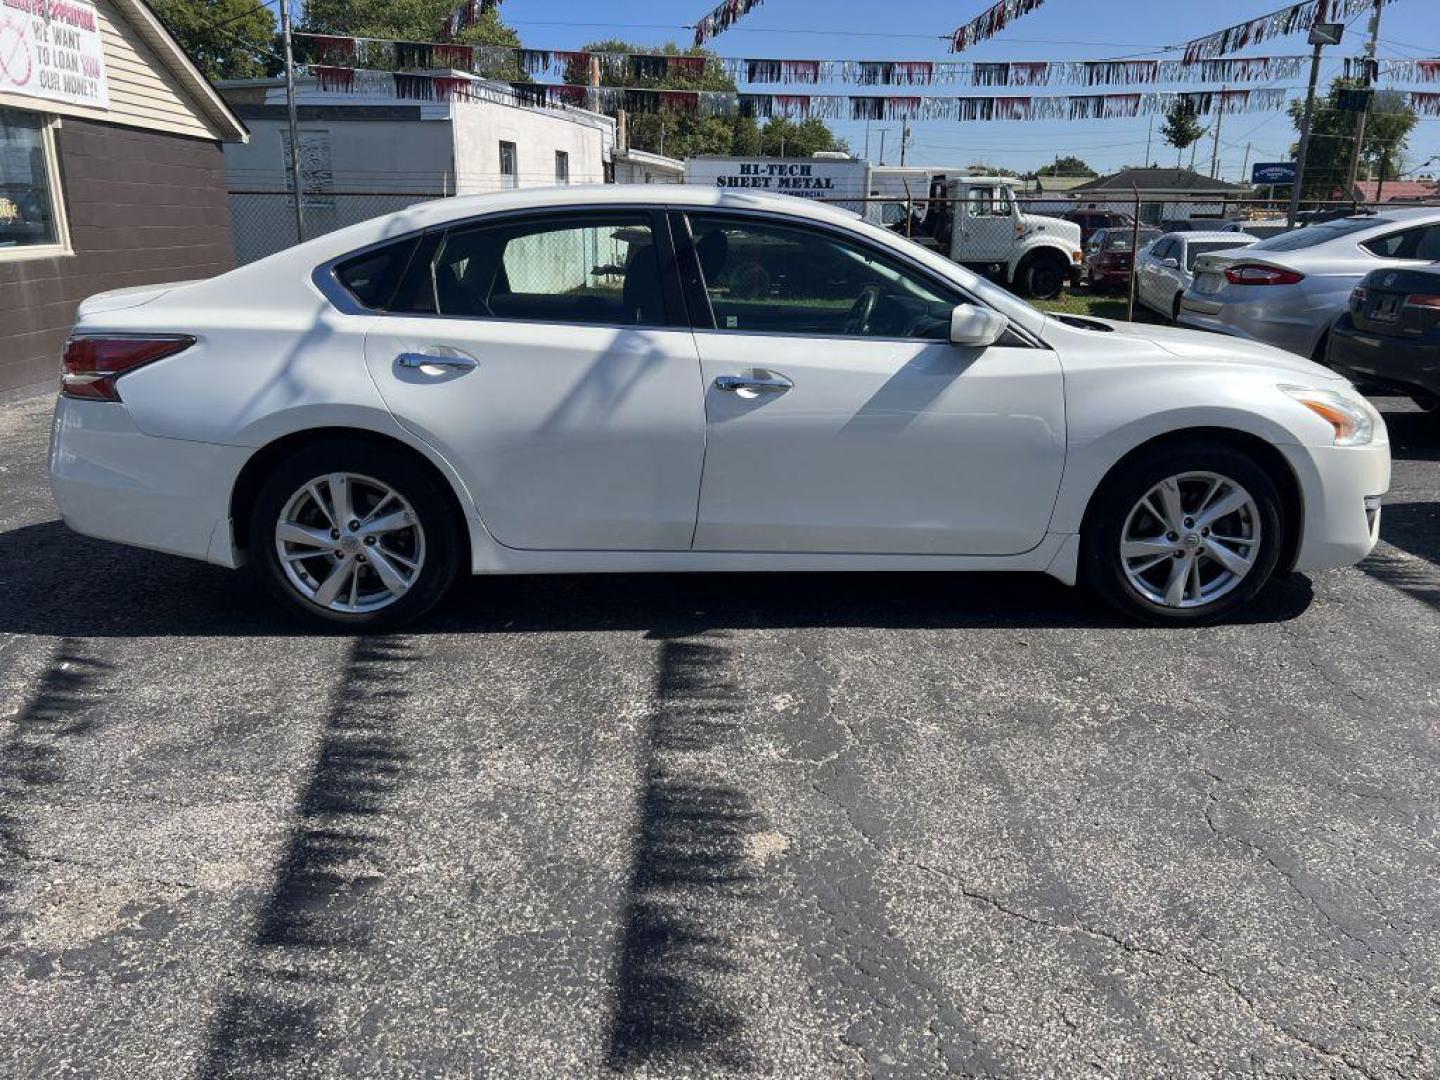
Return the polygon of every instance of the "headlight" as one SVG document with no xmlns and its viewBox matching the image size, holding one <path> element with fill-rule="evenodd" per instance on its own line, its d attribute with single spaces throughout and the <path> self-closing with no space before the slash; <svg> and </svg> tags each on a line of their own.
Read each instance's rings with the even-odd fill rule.
<svg viewBox="0 0 1440 1080">
<path fill-rule="evenodd" d="M 1354 402 L 1335 391 L 1292 385 L 1282 385 L 1278 388 L 1331 425 L 1334 431 L 1334 446 L 1356 446 L 1370 443 L 1374 434 L 1374 421 L 1368 410 L 1361 404 Z"/>
</svg>

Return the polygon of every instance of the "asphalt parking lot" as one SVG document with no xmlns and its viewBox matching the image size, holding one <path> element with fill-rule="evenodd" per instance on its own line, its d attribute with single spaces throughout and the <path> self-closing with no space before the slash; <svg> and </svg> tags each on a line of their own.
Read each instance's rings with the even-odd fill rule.
<svg viewBox="0 0 1440 1080">
<path fill-rule="evenodd" d="M 76 537 L 57 521 L 43 467 L 49 402 L 0 407 L 0 1076 L 86 1077 L 863 1075 L 1428 1077 L 1440 1074 L 1440 420 L 1386 400 L 1397 464 L 1379 551 L 1363 567 L 1284 581 L 1245 624 L 1195 631 L 1133 629 L 1048 579 L 998 576 L 756 576 L 511 579 L 468 582 L 416 632 L 381 638 L 309 637 L 283 622 L 243 574 Z"/>
</svg>

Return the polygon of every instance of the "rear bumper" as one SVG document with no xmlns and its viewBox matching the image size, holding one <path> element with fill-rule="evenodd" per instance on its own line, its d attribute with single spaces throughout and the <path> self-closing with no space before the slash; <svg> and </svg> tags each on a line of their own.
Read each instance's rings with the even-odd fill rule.
<svg viewBox="0 0 1440 1080">
<path fill-rule="evenodd" d="M 55 409 L 49 459 L 52 489 L 65 524 L 85 535 L 231 566 L 238 565 L 229 527 L 229 501 L 236 477 L 252 449 L 147 436 L 137 428 L 123 404 L 59 398 Z"/>
<path fill-rule="evenodd" d="M 1357 329 L 1347 313 L 1337 321 L 1332 330 L 1326 365 L 1356 382 L 1377 383 L 1407 392 L 1420 392 L 1440 398 L 1440 341 L 1382 337 Z"/>
<path fill-rule="evenodd" d="M 1380 522 L 1378 500 L 1389 488 L 1391 465 L 1389 442 L 1360 447 L 1309 447 L 1285 445 L 1277 447 L 1285 454 L 1301 485 L 1304 503 L 1303 529 L 1294 569 L 1305 571 L 1353 565 L 1369 555 L 1378 539 Z"/>
<path fill-rule="evenodd" d="M 1227 334 L 1270 345 L 1310 358 L 1322 329 L 1307 314 L 1291 313 L 1267 305 L 1214 302 L 1198 299 L 1187 291 L 1182 300 L 1179 325 Z"/>
</svg>

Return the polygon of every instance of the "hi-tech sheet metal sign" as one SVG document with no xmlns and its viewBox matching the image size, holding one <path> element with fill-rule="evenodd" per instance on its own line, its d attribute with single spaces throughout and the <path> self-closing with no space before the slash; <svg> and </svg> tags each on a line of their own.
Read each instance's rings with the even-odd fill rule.
<svg viewBox="0 0 1440 1080">
<path fill-rule="evenodd" d="M 109 106 L 102 39 L 95 7 L 80 0 L 0 0 L 0 91 L 107 110 Z"/>
<path fill-rule="evenodd" d="M 837 202 L 847 199 L 863 199 L 867 194 L 868 165 L 864 161 L 817 158 L 789 159 L 771 158 L 701 157 L 686 159 L 686 183 L 707 185 L 725 190 L 756 191 Z"/>
</svg>

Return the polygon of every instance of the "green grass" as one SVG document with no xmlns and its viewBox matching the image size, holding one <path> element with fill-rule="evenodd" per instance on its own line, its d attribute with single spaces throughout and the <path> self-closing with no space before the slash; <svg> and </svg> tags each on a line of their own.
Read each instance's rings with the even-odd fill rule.
<svg viewBox="0 0 1440 1080">
<path fill-rule="evenodd" d="M 1073 292 L 1068 290 L 1056 299 L 1032 301 L 1040 310 L 1125 321 L 1127 317 L 1127 300 L 1124 294 L 1095 294 L 1083 288 Z M 1160 324 L 1166 322 L 1146 307 L 1136 303 L 1133 320 L 1140 323 Z"/>
</svg>

